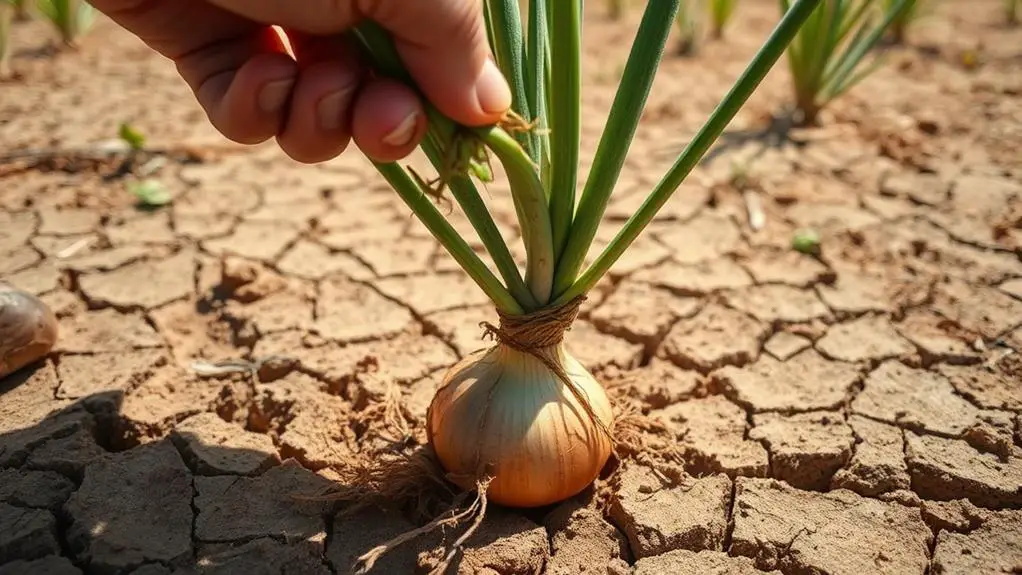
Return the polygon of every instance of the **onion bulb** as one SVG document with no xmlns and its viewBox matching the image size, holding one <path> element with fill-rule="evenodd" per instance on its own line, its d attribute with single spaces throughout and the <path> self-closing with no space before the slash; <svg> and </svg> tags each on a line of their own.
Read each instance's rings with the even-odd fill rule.
<svg viewBox="0 0 1022 575">
<path fill-rule="evenodd" d="M 529 354 L 501 343 L 489 349 L 477 351 L 457 363 L 448 371 L 429 408 L 427 416 L 427 434 L 439 461 L 452 480 L 463 489 L 475 489 L 480 479 L 491 478 L 485 494 L 491 502 L 513 507 L 537 507 L 561 501 L 577 494 L 596 479 L 613 450 L 609 433 L 612 423 L 612 408 L 604 389 L 560 343 Z M 576 389 L 574 393 L 540 356 L 560 367 Z M 587 401 L 589 410 L 582 404 L 575 392 Z"/>
<path fill-rule="evenodd" d="M 56 343 L 58 332 L 58 321 L 51 309 L 37 297 L 29 293 L 6 286 L 0 285 L 0 378 L 31 364 L 47 355 Z"/>
</svg>

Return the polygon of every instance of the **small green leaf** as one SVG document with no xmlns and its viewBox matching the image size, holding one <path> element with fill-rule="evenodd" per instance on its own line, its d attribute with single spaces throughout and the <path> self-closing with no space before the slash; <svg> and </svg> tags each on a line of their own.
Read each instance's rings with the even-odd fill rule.
<svg viewBox="0 0 1022 575">
<path fill-rule="evenodd" d="M 173 198 L 167 189 L 161 182 L 151 179 L 148 179 L 137 182 L 133 182 L 128 185 L 128 190 L 137 197 L 139 201 L 143 206 L 152 207 L 162 206 L 171 202 Z"/>
<path fill-rule="evenodd" d="M 820 237 L 816 231 L 809 229 L 802 229 L 795 232 L 792 242 L 792 247 L 798 252 L 806 254 L 814 254 L 818 253 L 820 246 Z"/>
<path fill-rule="evenodd" d="M 145 137 L 142 133 L 132 126 L 126 123 L 121 123 L 118 132 L 118 137 L 129 145 L 131 149 L 137 151 L 143 149 L 145 142 Z"/>
</svg>

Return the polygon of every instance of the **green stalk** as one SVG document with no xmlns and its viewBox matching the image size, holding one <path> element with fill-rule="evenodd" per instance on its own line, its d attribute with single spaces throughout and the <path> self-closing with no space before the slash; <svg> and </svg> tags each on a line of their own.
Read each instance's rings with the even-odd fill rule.
<svg viewBox="0 0 1022 575">
<path fill-rule="evenodd" d="M 567 290 L 556 297 L 552 305 L 561 305 L 589 291 L 614 264 L 653 218 L 716 140 L 783 53 L 801 26 L 822 0 L 797 0 L 794 6 L 785 15 L 739 79 L 640 208 L 627 222 L 590 268 Z"/>
<path fill-rule="evenodd" d="M 512 91 L 512 110 L 526 120 L 532 120 L 525 76 L 525 51 L 522 33 L 522 24 L 517 0 L 487 0 L 491 31 L 492 45 L 498 66 L 509 83 Z M 516 135 L 518 140 L 534 157 L 533 149 L 537 146 L 531 133 L 522 132 Z"/>
<path fill-rule="evenodd" d="M 479 257 L 437 209 L 425 193 L 408 173 L 398 163 L 378 163 L 374 162 L 374 166 L 432 234 L 448 251 L 457 262 L 502 312 L 513 314 L 521 314 L 524 310 Z"/>
<path fill-rule="evenodd" d="M 534 309 L 538 304 L 525 284 L 507 245 L 486 208 L 474 183 L 469 178 L 459 174 L 449 176 L 448 186 L 488 252 L 512 295 L 523 306 Z M 375 23 L 363 22 L 355 32 L 356 38 L 371 55 L 377 68 L 389 76 L 402 81 L 414 88 L 415 84 L 405 69 L 387 33 Z M 424 99 L 430 128 L 421 146 L 437 172 L 443 169 L 442 151 L 451 144 L 456 127 L 455 123 L 441 114 Z"/>
<path fill-rule="evenodd" d="M 553 0 L 548 3 L 549 11 L 550 50 L 552 67 L 549 94 L 551 102 L 549 113 L 551 157 L 550 188 L 550 217 L 555 259 L 559 260 L 570 236 L 575 205 L 575 198 L 581 134 L 581 76 L 580 65 L 581 43 L 581 2 L 577 0 Z"/>
<path fill-rule="evenodd" d="M 534 163 L 540 166 L 540 174 L 549 169 L 549 139 L 545 132 L 547 128 L 546 99 L 546 67 L 548 59 L 548 41 L 546 17 L 547 5 L 546 0 L 529 0 L 529 21 L 525 75 L 529 110 L 533 112 L 532 120 L 537 123 L 533 132 L 533 148 L 530 155 Z M 545 190 L 549 199 L 549 188 Z"/>
<path fill-rule="evenodd" d="M 668 37 L 680 4 L 680 0 L 659 0 L 648 3 L 634 41 L 603 133 L 595 154 L 591 171 L 585 186 L 566 246 L 558 260 L 553 293 L 559 294 L 569 288 L 576 278 L 594 239 L 620 173 L 658 69 Z"/>
<path fill-rule="evenodd" d="M 466 175 L 454 174 L 447 183 L 452 194 L 479 237 L 505 282 L 509 293 L 526 309 L 536 309 L 538 304 L 523 280 L 516 263 L 474 183 Z M 442 165 L 441 149 L 434 141 L 426 140 L 422 145 L 425 153 L 435 167 Z"/>
<path fill-rule="evenodd" d="M 555 262 L 551 238 L 551 223 L 545 195 L 535 168 L 524 151 L 513 138 L 500 128 L 489 128 L 476 131 L 501 162 L 507 174 L 527 255 L 527 267 L 525 280 L 540 307 L 550 300 Z"/>
</svg>

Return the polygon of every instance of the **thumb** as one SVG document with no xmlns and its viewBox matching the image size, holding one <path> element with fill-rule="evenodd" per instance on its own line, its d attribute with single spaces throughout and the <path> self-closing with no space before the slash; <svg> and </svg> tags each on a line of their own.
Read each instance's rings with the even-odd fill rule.
<svg viewBox="0 0 1022 575">
<path fill-rule="evenodd" d="M 281 2 L 277 0 L 209 0 L 212 4 L 255 20 L 313 34 L 335 33 L 348 29 L 363 18 L 372 19 L 390 32 L 408 71 L 429 100 L 443 113 L 458 122 L 468 125 L 495 123 L 511 105 L 512 96 L 506 80 L 490 57 L 480 0 L 304 0 L 300 2 Z"/>
</svg>

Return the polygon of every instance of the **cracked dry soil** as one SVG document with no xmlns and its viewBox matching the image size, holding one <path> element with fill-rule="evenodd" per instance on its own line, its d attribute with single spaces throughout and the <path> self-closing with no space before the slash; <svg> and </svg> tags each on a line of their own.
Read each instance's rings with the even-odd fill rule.
<svg viewBox="0 0 1022 575">
<path fill-rule="evenodd" d="M 890 63 L 829 110 L 821 127 L 764 139 L 769 114 L 788 102 L 788 75 L 782 60 L 718 146 L 591 298 L 568 339 L 573 352 L 619 397 L 665 423 L 643 439 L 674 454 L 654 470 L 630 461 L 610 485 L 606 507 L 598 507 L 590 491 L 548 510 L 495 510 L 456 560 L 456 572 L 506 575 L 600 573 L 979 574 L 1022 570 L 1022 333 L 1022 98 L 1022 30 L 1001 27 L 997 1 L 982 0 L 963 10 L 949 2 L 912 31 L 908 46 L 893 49 Z M 346 573 L 355 556 L 415 524 L 407 514 L 370 508 L 349 515 L 338 505 L 292 498 L 331 485 L 333 465 L 393 448 L 395 441 L 422 442 L 424 413 L 444 369 L 480 345 L 478 322 L 495 318 L 481 295 L 356 152 L 319 166 L 297 166 L 271 146 L 223 149 L 169 64 L 104 20 L 78 52 L 38 58 L 48 33 L 36 23 L 17 24 L 15 66 L 23 76 L 0 90 L 0 139 L 8 149 L 81 146 L 111 136 L 121 120 L 137 125 L 155 146 L 186 145 L 205 152 L 188 162 L 170 161 L 156 175 L 176 196 L 171 206 L 140 212 L 110 167 L 67 158 L 0 166 L 0 279 L 41 296 L 60 316 L 61 341 L 48 360 L 0 381 L 0 574 Z M 609 240 L 734 79 L 776 18 L 775 2 L 743 2 L 729 35 L 690 60 L 668 53 L 596 248 Z M 583 169 L 588 167 L 638 15 L 610 23 L 595 4 L 587 13 Z M 426 536 L 384 558 L 377 573 L 425 573 L 437 560 L 441 539 Z M 746 161 L 766 216 L 765 228 L 750 229 L 741 192 L 729 184 L 732 161 Z M 507 191 L 496 184 L 486 194 L 504 235 L 519 248 Z M 814 258 L 788 249 L 793 231 L 804 226 L 820 231 L 823 251 Z M 386 398 L 401 399 L 400 429 L 362 422 Z M 961 53 L 979 49 L 979 68 L 964 69 Z M 259 365 L 210 369 L 213 363 L 244 358 Z M 466 220 L 455 210 L 451 221 L 478 245 Z"/>
</svg>

